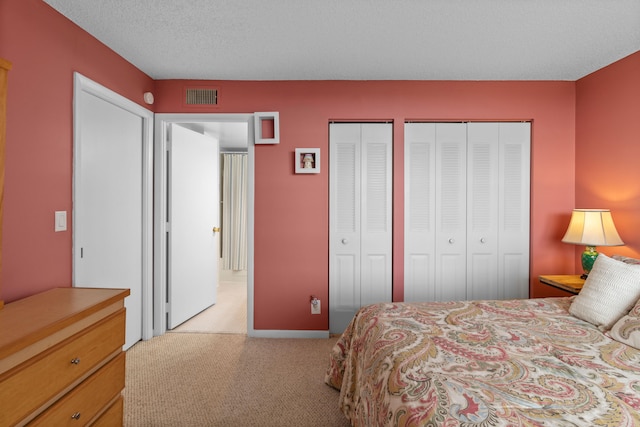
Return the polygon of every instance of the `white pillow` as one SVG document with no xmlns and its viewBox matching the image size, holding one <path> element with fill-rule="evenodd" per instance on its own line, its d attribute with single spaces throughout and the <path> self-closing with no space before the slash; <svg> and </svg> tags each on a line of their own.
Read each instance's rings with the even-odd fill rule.
<svg viewBox="0 0 640 427">
<path fill-rule="evenodd" d="M 603 254 L 599 254 L 580 293 L 576 296 L 570 307 L 569 312 L 576 317 L 591 323 L 603 330 L 608 330 L 622 317 L 626 315 L 640 297 L 640 268 L 636 265 L 632 265 L 610 258 Z"/>
<path fill-rule="evenodd" d="M 633 347 L 640 350 L 640 317 L 625 315 L 614 324 L 610 332 L 610 336 L 615 340 Z"/>
</svg>

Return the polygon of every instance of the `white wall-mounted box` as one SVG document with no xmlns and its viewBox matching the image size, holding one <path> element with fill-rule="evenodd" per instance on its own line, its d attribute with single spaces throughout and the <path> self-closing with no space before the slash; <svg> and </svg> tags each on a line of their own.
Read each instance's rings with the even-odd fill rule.
<svg viewBox="0 0 640 427">
<path fill-rule="evenodd" d="M 279 144 L 279 112 L 254 112 L 254 126 L 255 144 Z M 269 132 L 271 136 L 265 136 Z"/>
</svg>

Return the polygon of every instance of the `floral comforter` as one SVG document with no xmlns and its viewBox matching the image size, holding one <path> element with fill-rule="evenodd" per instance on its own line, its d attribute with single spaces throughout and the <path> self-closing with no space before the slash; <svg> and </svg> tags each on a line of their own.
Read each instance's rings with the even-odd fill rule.
<svg viewBox="0 0 640 427">
<path fill-rule="evenodd" d="M 325 379 L 326 383 L 340 390 L 340 408 L 355 426 L 640 426 L 640 351 L 613 340 L 594 326 L 570 315 L 568 309 L 573 297 L 521 300 L 408 303 L 384 303 L 362 307 L 334 347 Z"/>
</svg>

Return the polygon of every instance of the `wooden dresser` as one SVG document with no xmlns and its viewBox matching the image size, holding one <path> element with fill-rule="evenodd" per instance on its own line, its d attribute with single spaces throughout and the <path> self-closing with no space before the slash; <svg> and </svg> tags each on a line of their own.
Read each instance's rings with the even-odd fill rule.
<svg viewBox="0 0 640 427">
<path fill-rule="evenodd" d="M 125 340 L 125 317 L 124 298 L 130 294 L 128 289 L 57 288 L 5 305 L 0 311 L 0 426 L 28 425 L 41 426 L 121 426 L 123 422 L 123 404 L 122 393 L 125 383 L 125 354 L 122 350 Z"/>
</svg>

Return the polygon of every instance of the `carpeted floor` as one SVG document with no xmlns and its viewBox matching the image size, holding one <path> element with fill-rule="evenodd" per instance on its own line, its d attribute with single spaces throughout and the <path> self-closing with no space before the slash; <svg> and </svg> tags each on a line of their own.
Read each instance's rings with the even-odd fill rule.
<svg viewBox="0 0 640 427">
<path fill-rule="evenodd" d="M 324 375 L 328 365 L 328 355 L 337 338 L 323 339 L 275 339 L 253 338 L 237 334 L 170 333 L 135 345 L 127 351 L 124 426 L 129 427 L 173 427 L 260 426 L 333 427 L 350 426 L 338 407 L 339 392 L 324 383 Z"/>
</svg>

